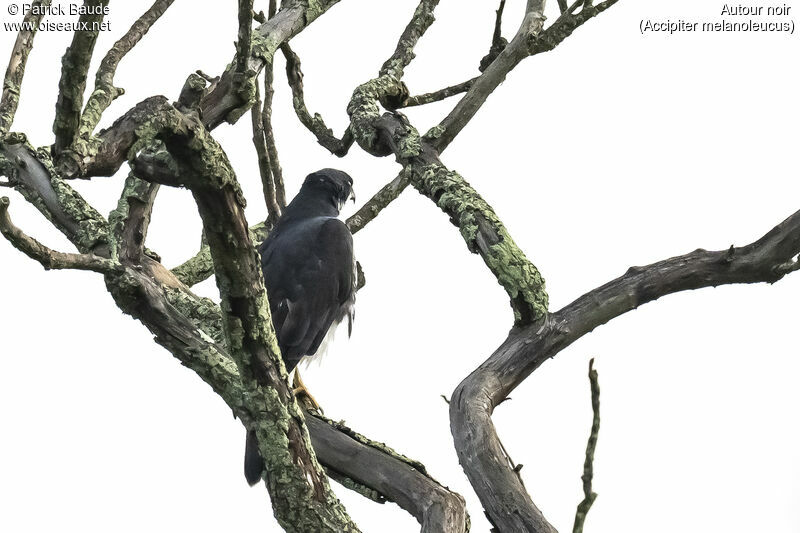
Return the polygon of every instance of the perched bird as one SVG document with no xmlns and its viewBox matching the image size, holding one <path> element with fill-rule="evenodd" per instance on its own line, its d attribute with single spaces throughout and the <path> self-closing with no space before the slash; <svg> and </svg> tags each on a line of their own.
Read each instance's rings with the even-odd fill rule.
<svg viewBox="0 0 800 533">
<path fill-rule="evenodd" d="M 320 356 L 325 350 L 324 345 L 340 323 L 347 318 L 349 334 L 352 329 L 357 278 L 352 236 L 344 222 L 337 218 L 342 207 L 349 198 L 355 200 L 352 190 L 353 179 L 344 172 L 333 169 L 323 169 L 307 176 L 299 192 L 286 208 L 267 238 L 259 248 L 272 318 L 280 349 L 287 371 L 291 372 L 304 357 Z M 259 453 L 255 434 L 251 430 L 247 437 L 244 470 L 248 483 L 254 486 L 260 479 L 265 464 Z M 296 374 L 296 384 L 302 387 L 302 383 Z"/>
</svg>

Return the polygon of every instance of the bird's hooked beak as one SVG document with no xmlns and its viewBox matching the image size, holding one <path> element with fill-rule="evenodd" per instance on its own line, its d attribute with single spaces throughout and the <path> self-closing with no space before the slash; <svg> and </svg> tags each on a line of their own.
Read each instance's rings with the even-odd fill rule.
<svg viewBox="0 0 800 533">
<path fill-rule="evenodd" d="M 349 199 L 353 201 L 354 205 L 356 201 L 356 197 L 353 189 L 351 187 L 351 192 L 349 198 Z"/>
</svg>

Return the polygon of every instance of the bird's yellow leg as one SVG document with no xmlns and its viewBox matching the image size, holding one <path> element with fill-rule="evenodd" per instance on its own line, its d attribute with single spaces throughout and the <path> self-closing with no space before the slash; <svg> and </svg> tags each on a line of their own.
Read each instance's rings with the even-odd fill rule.
<svg viewBox="0 0 800 533">
<path fill-rule="evenodd" d="M 307 409 L 311 409 L 323 412 L 322 408 L 308 390 L 301 377 L 298 369 L 295 368 L 293 382 L 293 391 L 295 395 L 303 404 Z"/>
</svg>

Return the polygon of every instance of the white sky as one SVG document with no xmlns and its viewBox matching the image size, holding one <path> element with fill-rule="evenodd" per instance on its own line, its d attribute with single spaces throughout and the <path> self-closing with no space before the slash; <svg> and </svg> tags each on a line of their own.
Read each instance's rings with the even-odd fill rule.
<svg viewBox="0 0 800 533">
<path fill-rule="evenodd" d="M 722 2 L 623 0 L 550 53 L 527 60 L 512 73 L 443 156 L 444 163 L 462 173 L 492 205 L 546 279 L 553 310 L 635 266 L 702 248 L 718 249 L 751 242 L 798 209 L 798 38 L 784 34 L 726 34 L 640 35 L 641 19 L 717 20 Z M 561 531 L 571 530 L 591 415 L 586 371 L 589 357 L 596 356 L 602 391 L 602 426 L 596 460 L 595 490 L 600 494 L 587 522 L 587 532 L 800 532 L 796 518 L 800 494 L 797 304 L 800 274 L 772 286 L 721 287 L 667 297 L 603 326 L 545 364 L 497 410 L 494 420 L 536 503 Z M 0 241 L 0 361 L 0 531 L 277 531 L 264 487 L 249 489 L 242 476 L 243 428 L 208 387 L 152 341 L 146 329 L 118 311 L 97 274 L 49 272 Z M 504 293 L 478 257 L 469 254 L 457 231 L 431 202 L 410 189 L 356 238 L 356 252 L 366 272 L 367 285 L 359 294 L 353 339 L 340 338 L 329 357 L 306 373 L 305 379 L 330 416 L 425 463 L 436 478 L 467 498 L 475 532 L 490 528 L 457 463 L 442 399 L 503 340 L 513 318 Z M 293 42 L 303 61 L 308 106 L 340 134 L 347 122 L 345 108 L 354 86 L 372 77 L 391 52 L 417 1 L 344 0 Z M 106 123 L 153 93 L 175 99 L 187 75 L 198 68 L 216 75 L 232 57 L 237 3 L 178 1 L 118 69 L 116 81 L 128 91 L 107 113 Z M 413 93 L 428 92 L 473 76 L 491 38 L 495 1 L 444 0 L 405 80 Z M 364 201 L 399 171 L 391 158 L 377 160 L 356 149 L 342 161 L 329 156 L 294 119 L 280 59 L 274 110 L 278 140 L 290 195 L 308 172 L 327 166 L 341 167 L 354 177 L 358 199 Z M 36 145 L 49 144 L 62 53 L 71 38 L 68 34 L 41 33 L 31 57 L 15 129 L 27 132 Z M 201 223 L 186 191 L 162 190 L 148 243 L 172 267 L 197 251 Z M 250 201 L 252 223 L 265 215 L 247 116 L 236 127 L 222 126 L 214 134 L 227 150 Z M 347 508 L 365 532 L 417 531 L 416 522 L 393 504 L 378 506 L 335 486 Z M 53 247 L 70 249 L 36 212 L 12 192 L 12 215 L 19 226 Z M 112 31 L 99 37 L 97 60 L 151 2 L 111 2 Z M 115 177 L 75 184 L 103 213 L 115 207 L 125 170 Z M 407 113 L 420 130 L 433 126 L 456 103 L 454 99 Z M 525 2 L 508 0 L 505 34 L 513 35 Z M 8 54 L 15 36 L 0 29 L 0 57 Z M 213 280 L 197 290 L 216 297 Z M 9 20 L 3 0 L 0 21 Z"/>
</svg>

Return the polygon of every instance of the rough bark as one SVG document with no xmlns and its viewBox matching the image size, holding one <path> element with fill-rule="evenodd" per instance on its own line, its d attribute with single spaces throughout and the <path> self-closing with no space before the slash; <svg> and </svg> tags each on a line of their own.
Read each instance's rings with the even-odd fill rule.
<svg viewBox="0 0 800 533">
<path fill-rule="evenodd" d="M 100 30 L 98 24 L 102 22 L 104 17 L 103 10 L 108 4 L 108 0 L 85 0 L 83 4 L 87 11 L 79 17 L 79 24 L 87 24 L 89 29 L 74 32 L 73 40 L 62 59 L 62 67 L 58 100 L 56 106 L 56 115 L 53 126 L 53 132 L 55 136 L 54 153 L 58 155 L 73 144 L 77 136 L 88 72 L 96 40 Z"/>
<path fill-rule="evenodd" d="M 51 0 L 36 1 L 32 2 L 32 9 L 23 17 L 23 22 L 32 25 L 32 29 L 23 29 L 18 34 L 11 55 L 4 79 L 0 104 L 0 137 L 8 132 L 12 124 L 19 102 L 21 87 L 27 62 L 39 24 L 42 18 L 43 8 L 50 6 Z"/>
<path fill-rule="evenodd" d="M 562 309 L 526 326 L 514 328 L 505 341 L 487 360 L 457 387 L 450 404 L 451 429 L 460 461 L 484 507 L 498 531 L 554 531 L 533 503 L 517 473 L 507 459 L 491 419 L 492 411 L 526 378 L 543 363 L 584 335 L 614 318 L 662 296 L 676 292 L 733 283 L 773 283 L 800 267 L 796 258 L 800 252 L 800 211 L 776 227 L 756 242 L 743 247 L 714 252 L 699 250 L 644 267 L 633 267 L 624 275 L 584 295 Z"/>
</svg>

